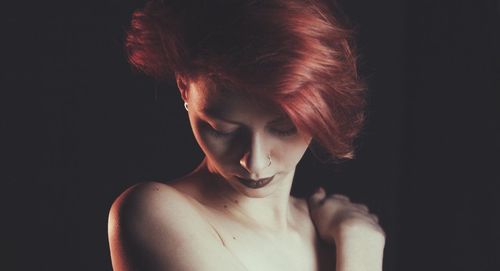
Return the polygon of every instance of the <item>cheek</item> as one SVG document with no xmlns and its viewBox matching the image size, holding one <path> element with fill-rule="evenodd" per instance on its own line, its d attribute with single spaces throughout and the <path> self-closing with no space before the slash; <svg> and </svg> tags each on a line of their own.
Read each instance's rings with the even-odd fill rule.
<svg viewBox="0 0 500 271">
<path fill-rule="evenodd" d="M 303 156 L 308 146 L 308 142 L 303 140 L 296 140 L 298 141 L 288 143 L 277 148 L 277 152 L 276 156 L 280 158 L 284 167 L 289 168 L 294 168 L 299 162 Z"/>
<path fill-rule="evenodd" d="M 220 163 L 225 163 L 227 159 L 231 156 L 229 154 L 230 146 L 229 141 L 222 139 L 218 139 L 211 136 L 207 130 L 201 125 L 195 125 L 193 130 L 196 139 L 200 147 L 207 157 L 209 157 L 213 160 L 217 161 Z"/>
</svg>

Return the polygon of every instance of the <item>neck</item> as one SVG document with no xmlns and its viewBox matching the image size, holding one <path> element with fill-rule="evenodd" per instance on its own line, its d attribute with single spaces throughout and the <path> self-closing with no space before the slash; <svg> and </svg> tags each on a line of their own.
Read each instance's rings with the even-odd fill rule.
<svg viewBox="0 0 500 271">
<path fill-rule="evenodd" d="M 228 181 L 213 173 L 209 168 L 205 159 L 195 171 L 194 173 L 204 175 L 203 178 L 195 178 L 203 181 L 201 185 L 203 193 L 203 197 L 206 204 L 213 208 L 223 212 L 240 223 L 247 225 L 253 228 L 275 233 L 287 231 L 291 222 L 293 211 L 293 199 L 290 195 L 290 192 L 294 174 L 294 170 L 287 173 L 282 173 L 277 175 L 279 182 L 274 184 L 276 186 L 272 192 L 264 197 L 250 197 L 242 193 L 231 186 Z"/>
</svg>

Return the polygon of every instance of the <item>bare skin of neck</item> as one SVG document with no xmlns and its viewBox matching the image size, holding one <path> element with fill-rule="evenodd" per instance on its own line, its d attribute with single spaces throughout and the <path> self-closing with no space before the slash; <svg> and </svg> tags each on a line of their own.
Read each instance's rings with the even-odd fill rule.
<svg viewBox="0 0 500 271">
<path fill-rule="evenodd" d="M 208 207 L 223 212 L 228 215 L 233 219 L 240 222 L 274 234 L 286 233 L 290 227 L 294 228 L 294 212 L 297 204 L 296 199 L 290 196 L 290 192 L 293 179 L 294 172 L 280 176 L 281 180 L 275 191 L 267 197 L 261 198 L 250 198 L 242 194 L 236 190 L 218 175 L 213 173 L 205 158 L 201 163 L 194 171 L 182 179 L 188 178 L 193 181 L 202 193 L 196 193 L 195 196 L 199 202 Z"/>
</svg>

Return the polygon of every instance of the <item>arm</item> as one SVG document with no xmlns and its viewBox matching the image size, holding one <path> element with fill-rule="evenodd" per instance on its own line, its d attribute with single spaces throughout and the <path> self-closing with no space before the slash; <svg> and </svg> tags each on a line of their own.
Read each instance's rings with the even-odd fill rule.
<svg viewBox="0 0 500 271">
<path fill-rule="evenodd" d="M 161 183 L 149 182 L 139 184 L 128 189 L 117 198 L 111 208 L 109 216 L 108 231 L 113 270 L 118 271 L 146 270 L 151 271 L 158 270 L 167 271 L 171 270 L 180 271 L 209 271 L 213 270 L 234 271 L 245 270 L 243 266 L 227 251 L 215 232 L 191 204 L 188 198 L 173 188 Z"/>
<path fill-rule="evenodd" d="M 383 252 L 385 241 L 385 234 L 378 223 L 378 218 L 374 215 L 369 213 L 366 206 L 359 204 L 351 203 L 347 197 L 339 195 L 327 196 L 324 190 L 320 189 L 309 198 L 309 205 L 311 217 L 322 240 L 336 246 L 336 271 L 382 271 Z"/>
<path fill-rule="evenodd" d="M 381 271 L 382 269 L 384 244 L 385 244 L 385 239 L 384 235 L 378 234 L 375 232 L 368 231 L 365 229 L 360 228 L 358 229 L 352 229 L 336 239 L 337 251 L 337 262 L 336 271 Z"/>
</svg>

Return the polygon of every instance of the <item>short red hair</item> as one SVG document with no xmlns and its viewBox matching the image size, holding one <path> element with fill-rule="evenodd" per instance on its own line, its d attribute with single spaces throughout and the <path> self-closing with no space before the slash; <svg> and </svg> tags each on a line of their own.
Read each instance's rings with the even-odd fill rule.
<svg viewBox="0 0 500 271">
<path fill-rule="evenodd" d="M 352 33 L 340 24 L 334 14 L 336 8 L 331 2 L 319 0 L 233 0 L 229 1 L 217 0 L 152 0 L 147 3 L 144 9 L 134 12 L 126 40 L 126 47 L 130 63 L 141 71 L 158 79 L 173 79 L 177 73 L 193 79 L 202 76 L 218 86 L 249 92 L 276 104 L 287 114 L 297 127 L 309 133 L 320 146 L 335 158 L 353 158 L 353 141 L 360 130 L 364 120 L 364 86 L 358 76 L 355 57 L 351 42 Z"/>
</svg>

